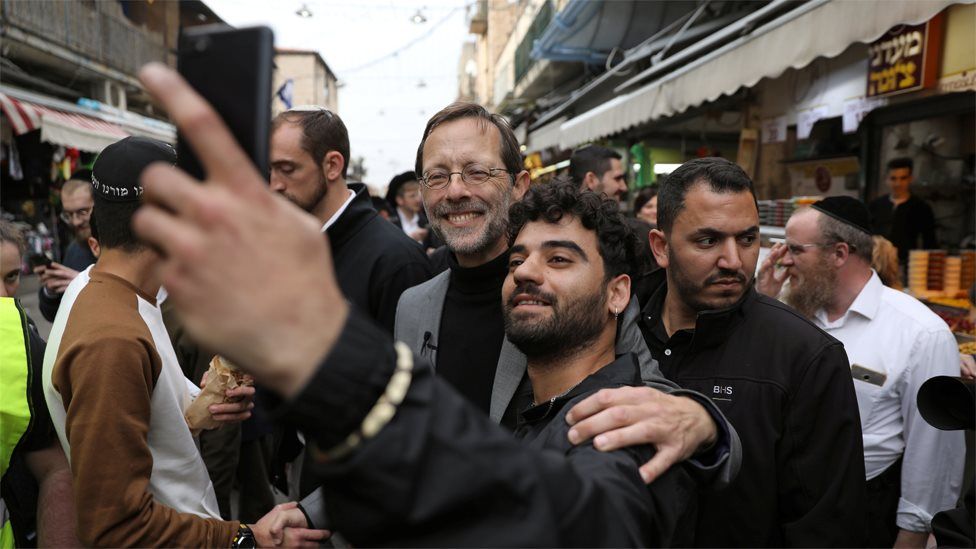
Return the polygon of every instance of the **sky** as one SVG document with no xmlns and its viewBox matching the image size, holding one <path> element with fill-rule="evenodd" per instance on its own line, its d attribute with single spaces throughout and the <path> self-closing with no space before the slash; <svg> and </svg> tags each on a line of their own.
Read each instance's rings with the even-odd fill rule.
<svg viewBox="0 0 976 549">
<path fill-rule="evenodd" d="M 425 125 L 430 116 L 457 98 L 457 67 L 463 42 L 473 40 L 467 29 L 467 9 L 472 0 L 306 0 L 205 0 L 206 4 L 228 23 L 237 27 L 265 24 L 275 32 L 275 47 L 317 50 L 339 79 L 339 114 L 349 130 L 352 157 L 365 157 L 366 181 L 376 192 L 383 191 L 394 174 L 413 169 L 417 148 Z M 299 17 L 296 13 L 304 4 L 313 15 L 308 18 Z M 427 22 L 418 24 L 410 20 L 420 10 Z"/>
</svg>

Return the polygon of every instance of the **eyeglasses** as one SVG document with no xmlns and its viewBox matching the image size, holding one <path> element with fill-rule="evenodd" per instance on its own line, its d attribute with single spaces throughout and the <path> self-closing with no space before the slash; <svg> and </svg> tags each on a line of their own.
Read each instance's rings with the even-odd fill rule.
<svg viewBox="0 0 976 549">
<path fill-rule="evenodd" d="M 74 211 L 70 211 L 66 210 L 61 213 L 60 217 L 63 221 L 67 223 L 71 223 L 74 217 L 78 217 L 82 219 L 87 219 L 90 217 L 92 210 L 92 206 L 87 208 L 82 208 Z"/>
<path fill-rule="evenodd" d="M 435 190 L 447 187 L 451 180 L 451 177 L 456 174 L 460 175 L 462 180 L 465 184 L 473 186 L 482 184 L 496 176 L 500 172 L 511 174 L 506 168 L 486 168 L 476 165 L 468 165 L 460 172 L 449 172 L 442 170 L 435 170 L 425 173 L 421 179 L 423 183 L 427 188 Z"/>
<path fill-rule="evenodd" d="M 809 244 L 804 244 L 786 243 L 787 249 L 790 254 L 794 256 L 798 256 L 804 253 L 805 249 L 813 247 L 827 248 L 836 244 L 841 243 L 847 244 L 847 245 L 851 253 L 856 250 L 856 246 L 842 241 L 839 241 L 828 244 L 819 244 L 815 243 Z"/>
</svg>

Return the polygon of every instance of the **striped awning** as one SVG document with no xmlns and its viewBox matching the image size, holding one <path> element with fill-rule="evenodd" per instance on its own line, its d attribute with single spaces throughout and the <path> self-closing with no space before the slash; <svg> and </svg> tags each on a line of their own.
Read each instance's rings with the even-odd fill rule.
<svg viewBox="0 0 976 549">
<path fill-rule="evenodd" d="M 89 116 L 57 110 L 31 102 L 17 99 L 0 92 L 0 109 L 6 117 L 15 136 L 40 129 L 42 141 L 91 152 L 99 152 L 107 146 L 130 135 L 118 125 Z"/>
</svg>

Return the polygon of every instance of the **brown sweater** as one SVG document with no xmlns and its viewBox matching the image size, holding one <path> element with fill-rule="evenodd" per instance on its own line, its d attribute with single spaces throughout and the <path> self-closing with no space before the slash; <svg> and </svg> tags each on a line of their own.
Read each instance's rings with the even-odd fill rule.
<svg viewBox="0 0 976 549">
<path fill-rule="evenodd" d="M 119 277 L 91 271 L 89 281 L 83 272 L 66 292 L 52 332 L 45 362 L 45 390 L 56 428 L 71 462 L 79 538 L 85 545 L 121 547 L 134 546 L 229 547 L 239 524 L 201 516 L 216 516 L 213 490 L 181 414 L 190 398 L 165 331 L 154 299 Z"/>
</svg>

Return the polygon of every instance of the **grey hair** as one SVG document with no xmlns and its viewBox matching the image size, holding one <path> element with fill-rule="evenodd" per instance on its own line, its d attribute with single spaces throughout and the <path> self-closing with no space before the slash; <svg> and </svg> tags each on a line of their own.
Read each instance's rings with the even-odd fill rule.
<svg viewBox="0 0 976 549">
<path fill-rule="evenodd" d="M 842 242 L 848 244 L 851 254 L 861 258 L 871 265 L 874 242 L 872 236 L 862 230 L 828 215 L 819 212 L 818 227 L 824 240 L 823 245 L 830 245 Z"/>
</svg>

